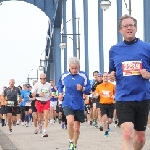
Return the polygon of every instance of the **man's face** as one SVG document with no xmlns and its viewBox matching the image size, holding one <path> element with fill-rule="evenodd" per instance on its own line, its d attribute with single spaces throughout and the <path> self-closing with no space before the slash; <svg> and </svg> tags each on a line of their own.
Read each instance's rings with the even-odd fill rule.
<svg viewBox="0 0 150 150">
<path fill-rule="evenodd" d="M 54 86 L 54 81 L 51 80 L 50 82 L 51 86 Z"/>
<path fill-rule="evenodd" d="M 15 82 L 12 78 L 9 82 L 10 87 L 14 87 Z"/>
<path fill-rule="evenodd" d="M 75 63 L 71 64 L 70 63 L 69 67 L 71 74 L 75 75 L 75 73 L 76 75 L 79 70 L 79 64 L 73 64 Z"/>
<path fill-rule="evenodd" d="M 99 73 L 94 73 L 93 77 L 96 81 L 97 80 L 98 74 Z"/>
<path fill-rule="evenodd" d="M 108 82 L 108 73 L 104 73 L 103 76 L 102 80 L 103 78 L 103 82 L 106 82 L 104 83 Z"/>
<path fill-rule="evenodd" d="M 124 38 L 124 40 L 129 41 L 131 41 L 135 39 L 135 35 L 137 31 L 137 27 L 135 26 L 135 22 L 132 20 L 134 19 L 128 18 L 124 19 L 123 18 L 121 25 L 120 32 Z"/>
<path fill-rule="evenodd" d="M 103 75 L 99 75 L 98 77 L 97 75 L 97 81 L 100 82 L 103 80 Z"/>
<path fill-rule="evenodd" d="M 30 90 L 30 87 L 26 86 L 25 89 L 26 90 Z"/>
<path fill-rule="evenodd" d="M 47 75 L 44 74 L 40 75 L 40 80 L 42 84 L 45 84 L 46 82 L 46 76 Z"/>
</svg>

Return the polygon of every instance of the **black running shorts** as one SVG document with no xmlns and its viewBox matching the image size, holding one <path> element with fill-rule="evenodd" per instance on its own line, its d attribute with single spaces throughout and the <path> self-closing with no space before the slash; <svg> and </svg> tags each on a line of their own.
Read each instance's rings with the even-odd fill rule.
<svg viewBox="0 0 150 150">
<path fill-rule="evenodd" d="M 72 115 L 74 115 L 74 121 L 78 121 L 82 123 L 83 123 L 85 118 L 84 114 L 84 110 L 74 110 L 68 107 L 64 107 L 63 109 L 64 113 L 65 116 Z"/>
<path fill-rule="evenodd" d="M 127 122 L 132 122 L 134 125 L 134 129 L 138 131 L 145 131 L 146 129 L 148 118 L 149 107 L 148 103 L 149 105 L 149 100 L 144 100 L 140 102 L 138 101 L 128 101 L 124 102 L 120 101 L 116 101 L 116 111 L 118 119 L 120 124 Z"/>
<path fill-rule="evenodd" d="M 100 106 L 101 116 L 105 115 L 109 116 L 107 117 L 112 119 L 113 118 L 114 108 L 114 104 L 100 104 Z"/>
</svg>

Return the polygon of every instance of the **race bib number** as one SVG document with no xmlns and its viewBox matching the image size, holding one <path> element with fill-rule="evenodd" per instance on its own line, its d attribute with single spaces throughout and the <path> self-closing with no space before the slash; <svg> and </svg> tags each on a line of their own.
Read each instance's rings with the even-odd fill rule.
<svg viewBox="0 0 150 150">
<path fill-rule="evenodd" d="M 31 101 L 27 101 L 29 102 L 25 102 L 25 106 L 31 106 Z"/>
<path fill-rule="evenodd" d="M 55 96 L 56 95 L 55 92 L 52 92 L 52 96 Z"/>
<path fill-rule="evenodd" d="M 110 97 L 111 95 L 110 96 L 110 91 L 102 90 L 102 97 Z"/>
<path fill-rule="evenodd" d="M 127 76 L 140 75 L 140 71 L 142 68 L 142 62 L 140 61 L 126 61 L 122 62 L 122 68 L 123 76 Z"/>
<path fill-rule="evenodd" d="M 14 105 L 14 101 L 7 101 L 7 106 L 13 107 Z"/>
<path fill-rule="evenodd" d="M 48 89 L 43 89 L 45 88 L 41 89 L 41 92 L 44 93 L 48 93 Z"/>
</svg>

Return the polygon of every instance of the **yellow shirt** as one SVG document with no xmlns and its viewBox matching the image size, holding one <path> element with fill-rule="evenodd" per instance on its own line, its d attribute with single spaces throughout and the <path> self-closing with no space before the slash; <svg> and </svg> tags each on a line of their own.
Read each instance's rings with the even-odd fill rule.
<svg viewBox="0 0 150 150">
<path fill-rule="evenodd" d="M 114 98 L 112 97 L 115 93 L 115 85 L 109 82 L 108 83 L 104 84 L 106 83 L 102 83 L 97 86 L 96 89 L 95 93 L 98 93 L 100 96 L 100 101 L 98 101 L 102 104 L 110 104 L 114 103 Z"/>
</svg>

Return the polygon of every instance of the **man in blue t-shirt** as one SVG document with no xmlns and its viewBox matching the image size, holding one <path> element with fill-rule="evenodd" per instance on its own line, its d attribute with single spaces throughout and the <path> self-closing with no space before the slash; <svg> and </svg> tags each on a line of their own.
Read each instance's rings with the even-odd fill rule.
<svg viewBox="0 0 150 150">
<path fill-rule="evenodd" d="M 145 133 L 148 117 L 148 103 L 150 99 L 150 85 L 149 81 L 150 77 L 150 44 L 142 41 L 135 37 L 137 30 L 137 20 L 129 15 L 125 15 L 120 18 L 119 22 L 119 26 L 120 32 L 124 37 L 124 41 L 113 46 L 111 48 L 109 52 L 110 81 L 116 80 L 116 93 L 115 97 L 116 103 L 116 109 L 118 118 L 121 125 L 122 132 L 123 138 L 122 150 L 129 150 L 133 148 L 136 150 L 141 150 L 145 143 Z"/>
<path fill-rule="evenodd" d="M 26 127 L 30 126 L 29 125 L 29 106 L 31 106 L 31 100 L 29 100 L 30 94 L 30 86 L 28 83 L 25 87 L 25 91 L 24 89 L 21 93 L 22 101 L 22 106 L 24 107 L 25 113 Z"/>
</svg>

